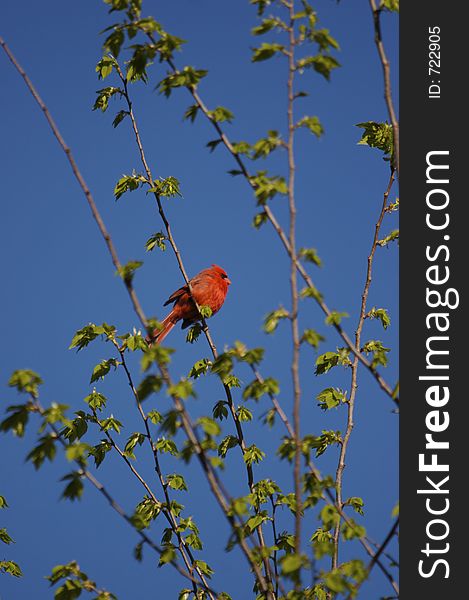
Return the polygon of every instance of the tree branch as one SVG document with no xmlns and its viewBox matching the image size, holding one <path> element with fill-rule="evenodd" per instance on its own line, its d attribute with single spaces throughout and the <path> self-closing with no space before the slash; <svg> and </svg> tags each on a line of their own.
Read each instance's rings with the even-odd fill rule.
<svg viewBox="0 0 469 600">
<path fill-rule="evenodd" d="M 399 125 L 393 103 L 390 76 L 390 65 L 387 57 L 382 39 L 381 28 L 381 23 L 380 19 L 382 10 L 381 6 L 377 7 L 375 0 L 369 0 L 370 7 L 372 12 L 374 28 L 374 39 L 377 49 L 383 72 L 384 84 L 384 97 L 393 131 L 394 151 L 394 167 L 399 177 Z"/>
<path fill-rule="evenodd" d="M 184 406 L 179 398 L 173 393 L 172 399 L 177 409 L 181 415 L 184 429 L 196 452 L 209 483 L 210 488 L 234 532 L 238 532 L 239 544 L 255 575 L 260 589 L 266 596 L 267 600 L 276 600 L 270 590 L 271 584 L 266 582 L 245 540 L 240 535 L 238 531 L 239 527 L 234 519 L 230 514 L 230 507 L 227 497 L 202 448 Z M 61 147 L 67 156 L 73 172 L 83 191 L 102 236 L 111 255 L 114 266 L 119 269 L 121 265 L 115 247 L 98 210 L 88 187 L 76 164 L 71 151 L 66 145 L 49 111 L 27 75 L 20 65 L 3 39 L 0 36 L 0 44 L 14 66 L 23 78 L 29 90 L 40 107 Z M 124 279 L 124 283 L 131 299 L 133 306 L 143 325 L 146 329 L 147 322 L 131 283 Z M 103 486 L 90 474 L 83 474 L 102 492 L 116 511 L 119 507 L 113 501 Z M 160 365 L 160 370 L 167 385 L 171 386 L 171 380 L 164 368 Z M 139 532 L 145 542 L 153 547 L 158 548 L 145 533 Z M 130 522 L 130 517 L 125 516 L 126 520 Z M 196 578 L 189 576 L 191 581 Z"/>
</svg>

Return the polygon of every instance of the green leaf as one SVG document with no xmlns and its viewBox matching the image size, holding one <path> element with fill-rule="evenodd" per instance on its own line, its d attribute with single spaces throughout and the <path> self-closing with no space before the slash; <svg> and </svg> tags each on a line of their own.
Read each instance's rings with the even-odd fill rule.
<svg viewBox="0 0 469 600">
<path fill-rule="evenodd" d="M 201 79 L 207 75 L 208 71 L 201 69 L 197 70 L 190 66 L 185 66 L 182 71 L 178 70 L 170 74 L 158 83 L 159 92 L 168 97 L 172 94 L 173 89 L 181 87 L 187 87 L 190 89 L 196 89 Z"/>
<path fill-rule="evenodd" d="M 349 497 L 344 504 L 345 505 L 352 506 L 353 509 L 359 514 L 363 516 L 364 514 L 363 508 L 364 506 L 364 502 L 362 498 L 358 497 Z"/>
<path fill-rule="evenodd" d="M 85 463 L 86 459 L 85 457 L 89 455 L 89 451 L 91 447 L 87 444 L 82 442 L 75 443 L 68 445 L 65 451 L 65 455 L 68 461 L 73 461 L 78 462 Z"/>
<path fill-rule="evenodd" d="M 223 420 L 228 418 L 228 409 L 226 408 L 227 404 L 227 402 L 222 400 L 217 402 L 213 408 L 212 414 L 215 419 Z"/>
<path fill-rule="evenodd" d="M 185 120 L 189 119 L 192 123 L 194 122 L 200 108 L 198 104 L 194 104 L 194 105 L 189 106 L 185 113 L 184 114 L 183 119 Z"/>
<path fill-rule="evenodd" d="M 103 49 L 107 52 L 110 52 L 114 56 L 118 56 L 122 45 L 124 42 L 124 34 L 120 27 L 115 27 L 113 32 L 107 37 L 103 45 Z M 111 2 L 108 0 L 104 1 L 109 4 Z M 113 4 L 117 3 L 113 1 Z"/>
<path fill-rule="evenodd" d="M 273 311 L 266 315 L 263 328 L 265 332 L 269 334 L 276 330 L 277 327 L 280 320 L 285 319 L 290 317 L 290 313 L 283 307 L 281 307 Z"/>
<path fill-rule="evenodd" d="M 199 537 L 196 533 L 191 533 L 185 538 L 185 542 L 191 547 L 196 550 L 202 550 L 203 546 L 202 542 Z"/>
<path fill-rule="evenodd" d="M 103 420 L 98 422 L 104 432 L 105 431 L 114 430 L 115 432 L 119 434 L 121 430 L 122 426 L 122 423 L 116 419 L 111 415 L 111 416 Z"/>
<path fill-rule="evenodd" d="M 109 105 L 109 100 L 116 95 L 120 96 L 124 95 L 121 89 L 113 86 L 110 86 L 96 91 L 97 96 L 94 104 L 92 110 L 100 110 L 105 113 Z M 125 112 L 124 110 L 120 112 Z"/>
<path fill-rule="evenodd" d="M 288 553 L 283 556 L 280 560 L 281 571 L 282 575 L 295 581 L 299 580 L 299 574 L 302 568 L 308 564 L 308 559 L 304 554 Z"/>
<path fill-rule="evenodd" d="M 301 248 L 298 254 L 300 259 L 310 262 L 320 267 L 323 264 L 317 253 L 316 249 L 312 248 Z"/>
<path fill-rule="evenodd" d="M 213 121 L 218 123 L 219 122 L 229 122 L 231 123 L 234 118 L 234 116 L 232 112 L 226 108 L 222 106 L 217 106 L 214 110 L 208 111 L 209 118 Z"/>
<path fill-rule="evenodd" d="M 303 298 L 312 298 L 318 301 L 322 300 L 322 294 L 313 286 L 307 286 L 300 291 L 300 297 Z"/>
<path fill-rule="evenodd" d="M 312 29 L 310 35 L 310 39 L 318 44 L 321 51 L 326 51 L 326 52 L 332 48 L 337 50 L 339 47 L 337 40 L 331 36 L 328 29 Z"/>
<path fill-rule="evenodd" d="M 104 56 L 97 64 L 95 70 L 98 74 L 98 79 L 104 79 L 111 74 L 113 69 L 117 66 L 116 60 L 112 57 L 108 56 Z M 118 54 L 113 52 L 116 56 Z M 122 38 L 123 40 L 123 35 Z"/>
<path fill-rule="evenodd" d="M 250 410 L 243 406 L 239 406 L 237 409 L 236 413 L 238 417 L 238 419 L 242 422 L 247 422 L 252 421 L 253 417 L 252 413 Z"/>
<path fill-rule="evenodd" d="M 156 375 L 148 375 L 141 381 L 137 388 L 137 395 L 140 401 L 146 400 L 150 395 L 154 393 L 158 393 L 162 387 L 163 383 L 162 378 Z"/>
<path fill-rule="evenodd" d="M 316 458 L 322 455 L 326 450 L 330 446 L 336 444 L 341 444 L 342 442 L 340 431 L 326 430 L 322 430 L 322 434 L 319 436 L 306 435 L 303 441 L 303 447 L 302 449 L 304 454 L 307 455 L 307 449 L 312 448 L 316 450 Z"/>
<path fill-rule="evenodd" d="M 253 221 L 253 226 L 257 229 L 258 229 L 264 224 L 267 222 L 268 218 L 267 214 L 263 211 L 254 216 Z"/>
<path fill-rule="evenodd" d="M 346 348 L 342 348 L 335 352 L 327 352 L 319 356 L 316 361 L 316 365 L 315 374 L 319 375 L 327 373 L 330 369 L 338 365 L 349 366 L 351 363 L 349 356 L 350 351 Z"/>
<path fill-rule="evenodd" d="M 209 305 L 202 305 L 199 307 L 199 311 L 202 316 L 206 319 L 211 317 L 213 312 Z"/>
<path fill-rule="evenodd" d="M 295 126 L 297 128 L 301 127 L 306 128 L 313 134 L 318 138 L 324 134 L 324 129 L 318 117 L 316 116 L 305 116 L 297 122 Z"/>
<path fill-rule="evenodd" d="M 392 232 L 383 239 L 378 241 L 378 245 L 382 247 L 386 246 L 391 242 L 398 240 L 399 240 L 399 230 L 393 230 Z"/>
<path fill-rule="evenodd" d="M 3 509 L 8 508 L 8 504 L 5 497 L 0 495 L 0 509 Z"/>
<path fill-rule="evenodd" d="M 43 382 L 40 376 L 32 370 L 26 369 L 24 370 L 15 370 L 11 376 L 8 383 L 9 387 L 15 387 L 20 392 L 24 392 L 31 395 L 35 400 L 39 395 L 39 387 Z"/>
<path fill-rule="evenodd" d="M 80 499 L 83 493 L 84 486 L 83 485 L 81 472 L 73 471 L 62 478 L 61 477 L 61 481 L 67 481 L 69 482 L 66 486 L 62 494 L 62 498 L 68 499 L 72 501 Z"/>
<path fill-rule="evenodd" d="M 144 442 L 145 438 L 145 435 L 139 432 L 135 432 L 129 437 L 124 449 L 124 454 L 130 458 L 135 459 L 135 455 L 133 451 L 137 445 L 141 446 Z"/>
<path fill-rule="evenodd" d="M 157 518 L 161 512 L 162 504 L 146 496 L 145 496 L 143 500 L 137 505 L 131 518 L 132 523 L 137 530 L 146 529 L 151 523 L 151 522 Z"/>
<path fill-rule="evenodd" d="M 144 183 L 146 183 L 146 179 L 141 175 L 133 173 L 132 175 L 124 175 L 116 184 L 114 190 L 114 195 L 117 201 L 123 194 L 127 192 L 131 192 L 137 190 Z"/>
<path fill-rule="evenodd" d="M 234 153 L 237 154 L 249 155 L 252 149 L 252 147 L 248 142 L 244 141 L 242 141 L 238 142 L 232 143 L 232 148 Z M 236 171 L 229 171 L 229 173 L 233 175 L 242 174 L 242 171 L 234 170 Z"/>
<path fill-rule="evenodd" d="M 54 434 L 48 434 L 38 439 L 38 444 L 27 454 L 26 460 L 32 462 L 36 470 L 39 469 L 47 458 L 51 463 L 54 459 L 56 454 L 56 448 L 55 443 L 58 437 Z"/>
<path fill-rule="evenodd" d="M 250 365 L 258 365 L 263 359 L 264 354 L 265 350 L 261 347 L 250 349 L 248 349 L 246 345 L 239 341 L 235 341 L 234 348 L 229 352 L 234 356 L 240 361 L 248 363 Z"/>
<path fill-rule="evenodd" d="M 126 334 L 123 336 L 118 336 L 123 339 L 123 343 L 121 347 L 121 350 L 127 349 L 133 352 L 139 350 L 144 351 L 144 352 L 148 349 L 148 345 L 145 339 L 142 335 L 140 331 L 132 335 Z"/>
<path fill-rule="evenodd" d="M 113 127 L 115 128 L 123 121 L 126 116 L 130 115 L 129 111 L 124 110 L 120 110 L 116 115 L 112 123 Z"/>
<path fill-rule="evenodd" d="M 154 410 L 151 410 L 147 415 L 147 416 L 153 424 L 157 425 L 158 424 L 162 421 L 163 417 L 162 416 L 158 411 Z"/>
<path fill-rule="evenodd" d="M 331 56 L 322 54 L 319 54 L 315 56 L 309 56 L 298 60 L 296 64 L 296 68 L 301 74 L 306 69 L 311 68 L 326 79 L 329 80 L 332 70 L 339 67 L 340 63 L 336 59 Z"/>
<path fill-rule="evenodd" d="M 266 8 L 272 4 L 272 0 L 250 0 L 250 4 L 258 6 L 257 7 L 257 12 L 258 16 L 262 16 Z"/>
<path fill-rule="evenodd" d="M 134 558 L 139 562 L 142 562 L 143 558 L 143 548 L 144 542 L 139 542 L 135 547 L 133 553 Z"/>
<path fill-rule="evenodd" d="M 10 561 L 2 560 L 0 563 L 0 573 L 5 573 L 15 577 L 21 577 L 23 574 L 18 564 L 14 561 Z"/>
<path fill-rule="evenodd" d="M 107 453 L 112 449 L 112 444 L 107 440 L 101 440 L 101 442 L 95 446 L 89 448 L 88 452 L 90 456 L 93 456 L 95 463 L 97 469 L 101 464 L 105 458 Z"/>
<path fill-rule="evenodd" d="M 223 140 L 221 138 L 217 138 L 208 142 L 207 142 L 206 146 L 209 148 L 210 152 L 213 152 L 220 143 L 222 143 Z"/>
<path fill-rule="evenodd" d="M 120 266 L 116 273 L 122 278 L 125 283 L 131 284 L 132 281 L 135 274 L 136 270 L 143 266 L 143 262 L 141 261 L 132 260 L 124 265 Z"/>
<path fill-rule="evenodd" d="M 31 407 L 25 404 L 26 405 L 12 405 L 6 408 L 6 412 L 11 414 L 4 419 L 4 420 L 0 422 L 0 432 L 7 432 L 11 430 L 13 434 L 19 437 L 23 437 L 24 435 L 26 426 L 29 420 L 29 414 Z"/>
<path fill-rule="evenodd" d="M 92 383 L 100 379 L 104 379 L 104 378 L 109 372 L 112 366 L 115 371 L 120 363 L 114 358 L 109 358 L 111 359 L 104 360 L 94 367 L 93 371 L 91 376 L 90 383 Z"/>
<path fill-rule="evenodd" d="M 379 319 L 382 325 L 385 330 L 390 326 L 391 322 L 390 318 L 388 314 L 387 309 L 374 307 L 367 313 L 366 317 L 373 319 Z"/>
<path fill-rule="evenodd" d="M 288 187 L 284 178 L 279 176 L 270 177 L 266 175 L 266 171 L 259 171 L 256 175 L 250 176 L 249 180 L 255 191 L 255 195 L 259 205 L 264 205 L 269 200 L 273 198 L 278 194 L 287 195 L 288 193 Z"/>
<path fill-rule="evenodd" d="M 277 26 L 277 22 L 276 19 L 272 18 L 267 18 L 269 19 L 263 19 L 261 25 L 255 27 L 251 29 L 251 33 L 256 36 L 258 35 L 262 35 L 269 32 L 270 31 Z"/>
<path fill-rule="evenodd" d="M 278 381 L 275 378 L 268 377 L 261 381 L 256 379 L 246 386 L 245 390 L 243 392 L 243 399 L 247 400 L 251 398 L 257 401 L 265 394 L 267 394 L 270 396 L 275 396 L 279 394 L 280 390 Z"/>
<path fill-rule="evenodd" d="M 325 341 L 324 337 L 313 329 L 306 329 L 303 333 L 301 341 L 307 343 L 313 347 L 317 349 L 320 342 Z"/>
<path fill-rule="evenodd" d="M 155 363 L 161 366 L 165 365 L 169 363 L 171 359 L 171 354 L 174 353 L 174 349 L 163 347 L 159 345 L 153 345 L 146 350 L 143 355 L 141 359 L 141 365 L 142 371 L 146 372 Z"/>
<path fill-rule="evenodd" d="M 357 127 L 364 129 L 362 136 L 358 144 L 361 145 L 368 145 L 369 147 L 376 148 L 382 151 L 386 160 L 392 160 L 394 152 L 393 130 L 391 125 L 387 122 L 381 123 L 371 121 L 356 124 Z"/>
<path fill-rule="evenodd" d="M 250 466 L 254 463 L 258 463 L 262 461 L 266 454 L 263 452 L 253 444 L 253 445 L 249 446 L 244 453 L 243 458 L 246 465 Z"/>
<path fill-rule="evenodd" d="M 159 451 L 163 453 L 169 453 L 175 457 L 178 453 L 177 446 L 173 440 L 166 439 L 161 437 L 155 444 L 155 448 Z"/>
<path fill-rule="evenodd" d="M 381 341 L 377 340 L 371 340 L 366 342 L 361 350 L 367 354 L 373 353 L 372 364 L 372 368 L 375 368 L 379 365 L 386 367 L 388 362 L 387 353 L 390 352 L 390 348 L 384 347 Z"/>
<path fill-rule="evenodd" d="M 189 398 L 190 396 L 195 397 L 196 395 L 193 389 L 193 383 L 186 379 L 182 379 L 181 381 L 168 387 L 167 393 L 170 396 L 185 400 Z"/>
<path fill-rule="evenodd" d="M 199 337 L 202 332 L 202 328 L 200 324 L 199 323 L 195 323 L 192 327 L 190 327 L 187 333 L 186 338 L 186 342 L 193 344 Z"/>
<path fill-rule="evenodd" d="M 279 132 L 274 130 L 270 130 L 267 137 L 259 139 L 252 147 L 252 154 L 251 158 L 255 160 L 259 158 L 266 158 L 272 152 L 279 147 L 283 147 L 284 143 L 281 138 Z"/>
<path fill-rule="evenodd" d="M 130 59 L 126 63 L 126 82 L 135 82 L 141 80 L 147 83 L 148 81 L 147 69 L 153 62 L 156 55 L 157 49 L 155 44 L 135 44 L 131 46 L 133 53 Z"/>
<path fill-rule="evenodd" d="M 225 457 L 229 449 L 239 445 L 239 441 L 237 437 L 232 435 L 227 435 L 218 446 L 218 455 L 223 458 Z"/>
<path fill-rule="evenodd" d="M 271 58 L 278 53 L 284 53 L 285 49 L 284 45 L 276 43 L 262 43 L 260 47 L 253 49 L 253 53 L 251 59 L 252 62 L 258 62 L 267 60 Z"/>
<path fill-rule="evenodd" d="M 195 560 L 193 565 L 197 566 L 198 570 L 205 575 L 210 578 L 214 573 L 214 572 L 206 562 L 199 560 Z"/>
<path fill-rule="evenodd" d="M 318 403 L 320 408 L 324 410 L 328 410 L 334 408 L 347 401 L 346 393 L 338 388 L 329 387 L 320 392 L 317 396 Z"/>
<path fill-rule="evenodd" d="M 174 562 L 176 559 L 176 552 L 174 547 L 172 544 L 165 547 L 160 556 L 159 562 L 158 565 L 160 567 L 166 564 Z"/>
<path fill-rule="evenodd" d="M 180 183 L 174 176 L 170 176 L 164 179 L 153 180 L 152 185 L 148 191 L 147 189 L 147 193 L 153 193 L 160 197 L 174 197 L 178 196 L 182 197 L 182 194 L 180 192 Z"/>
<path fill-rule="evenodd" d="M 3 529 L 0 529 L 0 541 L 8 545 L 15 542 L 14 541 L 11 537 L 10 537 L 5 528 L 1 528 Z"/>
<path fill-rule="evenodd" d="M 391 12 L 399 12 L 399 0 L 381 0 L 380 8 L 383 8 Z"/>
<path fill-rule="evenodd" d="M 331 311 L 331 313 L 326 317 L 325 322 L 328 325 L 338 326 L 341 322 L 342 318 L 347 317 L 349 317 L 348 313 L 344 312 Z"/>
<path fill-rule="evenodd" d="M 100 326 L 90 323 L 90 324 L 77 331 L 74 336 L 68 349 L 76 348 L 78 352 L 85 347 L 91 342 L 101 335 L 106 336 L 107 339 L 114 339 L 114 335 L 116 330 L 114 326 L 111 326 L 104 323 Z"/>
<path fill-rule="evenodd" d="M 219 435 L 221 431 L 220 427 L 218 423 L 212 419 L 208 417 L 200 417 L 196 422 L 202 429 L 207 436 L 215 436 Z"/>
<path fill-rule="evenodd" d="M 147 252 L 152 251 L 156 247 L 165 252 L 166 248 L 165 240 L 167 240 L 167 236 L 161 232 L 157 232 L 148 239 L 145 244 L 145 248 Z"/>
<path fill-rule="evenodd" d="M 91 409 L 95 411 L 101 411 L 106 405 L 107 400 L 105 396 L 93 389 L 92 393 L 85 397 L 84 401 L 88 404 Z"/>
<path fill-rule="evenodd" d="M 184 479 L 182 475 L 176 474 L 171 474 L 166 477 L 166 480 L 170 488 L 181 491 L 186 491 L 189 489 L 188 488 Z"/>
<path fill-rule="evenodd" d="M 210 369 L 212 365 L 212 361 L 206 358 L 204 358 L 194 363 L 194 364 L 189 373 L 189 377 L 194 378 L 192 379 L 197 379 L 201 376 L 206 374 Z"/>
</svg>

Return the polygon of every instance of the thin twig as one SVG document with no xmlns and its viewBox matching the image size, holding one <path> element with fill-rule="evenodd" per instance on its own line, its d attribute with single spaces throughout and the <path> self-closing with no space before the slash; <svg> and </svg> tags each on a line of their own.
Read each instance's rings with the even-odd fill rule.
<svg viewBox="0 0 469 600">
<path fill-rule="evenodd" d="M 287 90 L 288 94 L 287 111 L 288 133 L 287 151 L 288 157 L 288 190 L 289 224 L 290 269 L 291 311 L 290 316 L 292 336 L 292 356 L 291 369 L 293 388 L 293 420 L 295 449 L 294 468 L 295 518 L 295 551 L 298 556 L 301 551 L 301 522 L 302 514 L 301 463 L 302 453 L 300 427 L 300 414 L 301 392 L 299 370 L 300 348 L 300 340 L 298 320 L 299 302 L 296 261 L 296 214 L 295 191 L 295 170 L 294 141 L 295 127 L 293 110 L 294 98 L 294 77 L 296 68 L 295 61 L 295 15 L 294 0 L 289 3 L 289 29 L 288 69 Z M 301 586 L 299 579 L 294 586 L 299 590 Z"/>
<path fill-rule="evenodd" d="M 367 266 L 366 277 L 364 287 L 362 294 L 359 318 L 355 334 L 355 346 L 358 351 L 361 351 L 361 336 L 366 316 L 367 301 L 371 284 L 372 278 L 373 259 L 378 245 L 380 229 L 386 212 L 388 199 L 394 180 L 394 169 L 391 169 L 391 173 L 387 187 L 384 195 L 380 213 L 375 226 L 375 230 L 371 249 L 367 261 Z M 346 455 L 350 438 L 354 425 L 354 411 L 356 395 L 358 387 L 357 379 L 358 375 L 358 359 L 356 356 L 351 367 L 351 385 L 350 396 L 347 402 L 347 419 L 346 430 L 341 444 L 335 482 L 336 494 L 336 505 L 343 508 L 342 486 Z M 332 559 L 332 569 L 338 568 L 339 545 L 341 521 L 340 516 L 335 527 L 334 534 L 334 553 Z"/>
<path fill-rule="evenodd" d="M 369 2 L 373 17 L 374 31 L 374 38 L 383 71 L 384 85 L 384 96 L 393 131 L 394 155 L 394 166 L 399 178 L 399 125 L 392 98 L 392 94 L 390 74 L 390 64 L 386 54 L 382 38 L 380 16 L 381 18 L 382 7 L 377 7 L 375 0 L 369 0 Z"/>
</svg>

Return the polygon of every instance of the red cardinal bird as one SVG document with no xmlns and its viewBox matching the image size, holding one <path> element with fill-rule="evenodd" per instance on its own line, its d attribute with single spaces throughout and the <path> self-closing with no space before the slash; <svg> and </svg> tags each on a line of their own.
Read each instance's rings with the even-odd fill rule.
<svg viewBox="0 0 469 600">
<path fill-rule="evenodd" d="M 190 280 L 192 295 L 199 307 L 208 305 L 214 314 L 219 311 L 225 300 L 231 282 L 226 272 L 220 267 L 212 264 L 211 268 L 202 271 Z M 154 330 L 147 340 L 149 344 L 160 344 L 178 322 L 183 319 L 182 330 L 201 319 L 194 302 L 190 296 L 188 286 L 185 285 L 174 292 L 165 303 L 164 306 L 174 302 L 173 310 L 162 320 L 163 328 Z"/>
</svg>

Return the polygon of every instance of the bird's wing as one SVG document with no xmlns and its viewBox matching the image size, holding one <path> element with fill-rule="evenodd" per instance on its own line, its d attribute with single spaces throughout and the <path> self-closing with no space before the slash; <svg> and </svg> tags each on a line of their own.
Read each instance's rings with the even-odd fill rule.
<svg viewBox="0 0 469 600">
<path fill-rule="evenodd" d="M 188 294 L 188 289 L 187 285 L 186 285 L 173 292 L 171 295 L 168 299 L 164 304 L 164 306 L 176 301 L 180 298 L 185 294 Z"/>
</svg>

